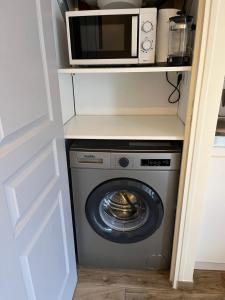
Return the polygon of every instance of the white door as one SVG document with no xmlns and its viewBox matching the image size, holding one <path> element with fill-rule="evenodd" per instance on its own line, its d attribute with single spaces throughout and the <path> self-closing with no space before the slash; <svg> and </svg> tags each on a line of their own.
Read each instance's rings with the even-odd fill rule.
<svg viewBox="0 0 225 300">
<path fill-rule="evenodd" d="M 31 299 L 42 300 L 71 299 L 77 279 L 72 225 L 66 162 L 60 106 L 52 25 L 51 0 L 22 0 L 18 1 L 2 1 L 0 5 L 0 300 L 22 300 Z"/>
</svg>

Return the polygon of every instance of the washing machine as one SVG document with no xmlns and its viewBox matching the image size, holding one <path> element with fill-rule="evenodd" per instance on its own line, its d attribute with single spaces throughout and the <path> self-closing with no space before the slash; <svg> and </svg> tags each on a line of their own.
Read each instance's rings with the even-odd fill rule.
<svg viewBox="0 0 225 300">
<path fill-rule="evenodd" d="M 83 266 L 90 267 L 148 269 L 166 269 L 170 266 L 176 208 L 181 152 L 181 143 L 173 141 L 129 141 L 77 140 L 70 146 L 70 161 L 76 231 L 78 263 Z"/>
</svg>

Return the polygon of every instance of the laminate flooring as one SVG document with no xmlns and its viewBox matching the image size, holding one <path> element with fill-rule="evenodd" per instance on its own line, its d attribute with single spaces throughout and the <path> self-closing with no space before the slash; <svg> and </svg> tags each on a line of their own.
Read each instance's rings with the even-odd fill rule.
<svg viewBox="0 0 225 300">
<path fill-rule="evenodd" d="M 78 274 L 78 283 L 73 300 L 198 300 L 225 300 L 225 272 L 215 271 L 195 271 L 194 278 L 193 288 L 173 290 L 169 281 L 169 273 L 164 271 L 151 271 L 129 270 L 106 270 L 100 269 L 80 268 Z"/>
</svg>

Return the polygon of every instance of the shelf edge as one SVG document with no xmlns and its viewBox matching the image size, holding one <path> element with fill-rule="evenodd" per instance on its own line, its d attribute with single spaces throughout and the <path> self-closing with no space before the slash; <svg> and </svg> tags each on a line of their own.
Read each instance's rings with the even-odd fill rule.
<svg viewBox="0 0 225 300">
<path fill-rule="evenodd" d="M 119 73 L 146 73 L 167 72 L 190 72 L 192 68 L 191 66 L 183 66 L 179 67 L 130 67 L 106 68 L 76 68 L 58 69 L 58 73 L 61 74 L 90 74 Z"/>
</svg>

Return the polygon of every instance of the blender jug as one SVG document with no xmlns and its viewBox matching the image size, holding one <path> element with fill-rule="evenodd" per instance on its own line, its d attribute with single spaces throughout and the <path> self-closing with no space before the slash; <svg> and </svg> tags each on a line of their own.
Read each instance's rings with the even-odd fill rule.
<svg viewBox="0 0 225 300">
<path fill-rule="evenodd" d="M 184 14 L 180 11 L 180 15 L 169 18 L 169 34 L 168 53 L 168 57 L 167 61 L 169 65 L 173 65 L 177 66 L 184 65 L 190 65 L 192 57 L 192 41 L 193 21 L 193 17 Z"/>
</svg>

